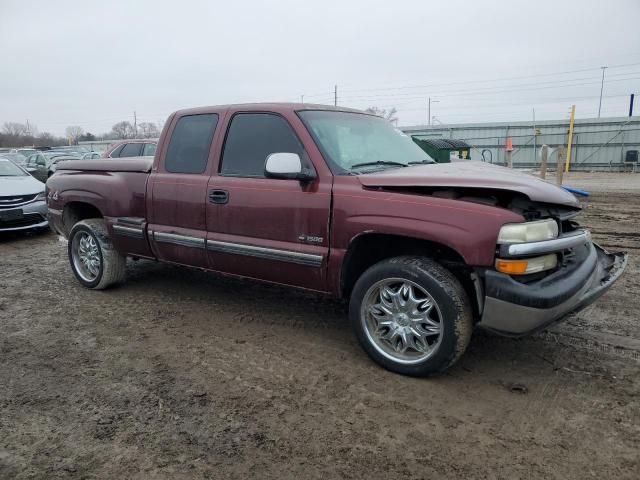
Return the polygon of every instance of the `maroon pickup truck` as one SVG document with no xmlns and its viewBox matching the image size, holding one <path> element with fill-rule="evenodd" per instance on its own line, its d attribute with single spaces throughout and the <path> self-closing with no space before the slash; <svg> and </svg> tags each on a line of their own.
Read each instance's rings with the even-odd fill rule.
<svg viewBox="0 0 640 480">
<path fill-rule="evenodd" d="M 52 227 L 67 238 L 71 270 L 86 288 L 101 289 L 124 280 L 126 257 L 152 259 L 300 288 L 349 299 L 349 317 L 360 344 L 375 361 L 393 371 L 410 375 L 423 375 L 448 369 L 463 353 L 476 326 L 515 336 L 531 333 L 591 303 L 614 283 L 626 266 L 627 254 L 607 252 L 592 242 L 589 233 L 574 221 L 581 208 L 575 197 L 559 187 L 512 170 L 477 162 L 436 164 L 405 135 L 383 119 L 354 110 L 303 104 L 250 104 L 180 110 L 169 117 L 162 132 L 155 157 L 66 162 L 47 182 L 48 213 Z"/>
</svg>

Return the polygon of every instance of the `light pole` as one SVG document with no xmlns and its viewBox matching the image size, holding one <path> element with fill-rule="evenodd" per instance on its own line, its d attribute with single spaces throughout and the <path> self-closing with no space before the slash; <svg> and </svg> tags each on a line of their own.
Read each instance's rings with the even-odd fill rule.
<svg viewBox="0 0 640 480">
<path fill-rule="evenodd" d="M 440 101 L 436 100 L 432 100 L 431 97 L 428 97 L 428 126 L 431 126 L 432 119 L 431 114 L 431 103 L 437 103 Z"/>
<path fill-rule="evenodd" d="M 602 71 L 601 89 L 600 94 L 598 113 L 598 118 L 600 118 L 601 112 L 601 108 L 603 91 L 604 79 L 605 75 L 605 71 L 607 68 L 608 67 L 605 66 L 601 67 Z"/>
</svg>

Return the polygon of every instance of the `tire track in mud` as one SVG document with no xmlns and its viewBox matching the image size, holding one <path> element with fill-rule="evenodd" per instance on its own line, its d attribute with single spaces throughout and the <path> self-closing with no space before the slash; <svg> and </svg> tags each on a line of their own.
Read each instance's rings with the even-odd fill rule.
<svg viewBox="0 0 640 480">
<path fill-rule="evenodd" d="M 558 325 L 550 328 L 538 335 L 542 340 L 559 344 L 569 345 L 587 350 L 591 352 L 597 352 L 640 361 L 640 339 L 601 332 L 585 332 L 563 325 Z"/>
</svg>

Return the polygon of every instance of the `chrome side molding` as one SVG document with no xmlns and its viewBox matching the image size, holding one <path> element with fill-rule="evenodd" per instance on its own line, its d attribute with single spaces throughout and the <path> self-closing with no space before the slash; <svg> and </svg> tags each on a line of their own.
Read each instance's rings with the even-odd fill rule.
<svg viewBox="0 0 640 480">
<path fill-rule="evenodd" d="M 228 242 L 208 240 L 204 238 L 188 236 L 172 233 L 153 231 L 149 231 L 149 235 L 156 243 L 165 243 L 194 248 L 205 248 L 208 250 L 223 253 L 241 255 L 271 260 L 286 262 L 315 267 L 321 267 L 324 256 L 287 250 L 276 249 L 243 244 Z M 142 231 L 131 227 L 124 227 L 120 225 L 114 225 L 114 230 L 124 235 L 134 236 L 140 232 L 140 237 L 135 238 L 143 238 Z"/>
<path fill-rule="evenodd" d="M 115 232 L 120 235 L 140 239 L 144 239 L 144 233 L 142 229 L 133 227 L 125 226 L 117 224 L 114 224 L 112 227 Z"/>
<path fill-rule="evenodd" d="M 223 253 L 236 254 L 266 259 L 317 267 L 321 266 L 322 260 L 322 255 L 307 254 L 305 253 L 254 246 L 227 242 L 207 240 L 206 244 L 208 250 L 217 251 Z"/>
<path fill-rule="evenodd" d="M 159 243 L 168 243 L 183 246 L 197 248 L 205 248 L 205 239 L 201 238 L 169 233 L 153 231 L 152 234 L 154 240 Z"/>
</svg>

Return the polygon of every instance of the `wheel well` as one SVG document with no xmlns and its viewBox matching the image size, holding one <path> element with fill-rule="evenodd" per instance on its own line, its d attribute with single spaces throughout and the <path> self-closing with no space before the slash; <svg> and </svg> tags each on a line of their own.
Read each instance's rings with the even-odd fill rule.
<svg viewBox="0 0 640 480">
<path fill-rule="evenodd" d="M 80 220 L 91 218 L 102 218 L 103 216 L 99 209 L 90 204 L 82 202 L 70 202 L 64 206 L 62 221 L 66 237 L 69 234 L 73 226 Z"/>
<path fill-rule="evenodd" d="M 341 292 L 344 297 L 348 297 L 359 277 L 371 266 L 385 259 L 405 255 L 426 256 L 441 264 L 455 275 L 464 287 L 474 308 L 475 315 L 478 311 L 475 288 L 472 278 L 473 269 L 468 266 L 460 254 L 448 246 L 435 242 L 401 236 L 371 233 L 359 236 L 350 245 L 344 260 L 341 275 Z"/>
</svg>

